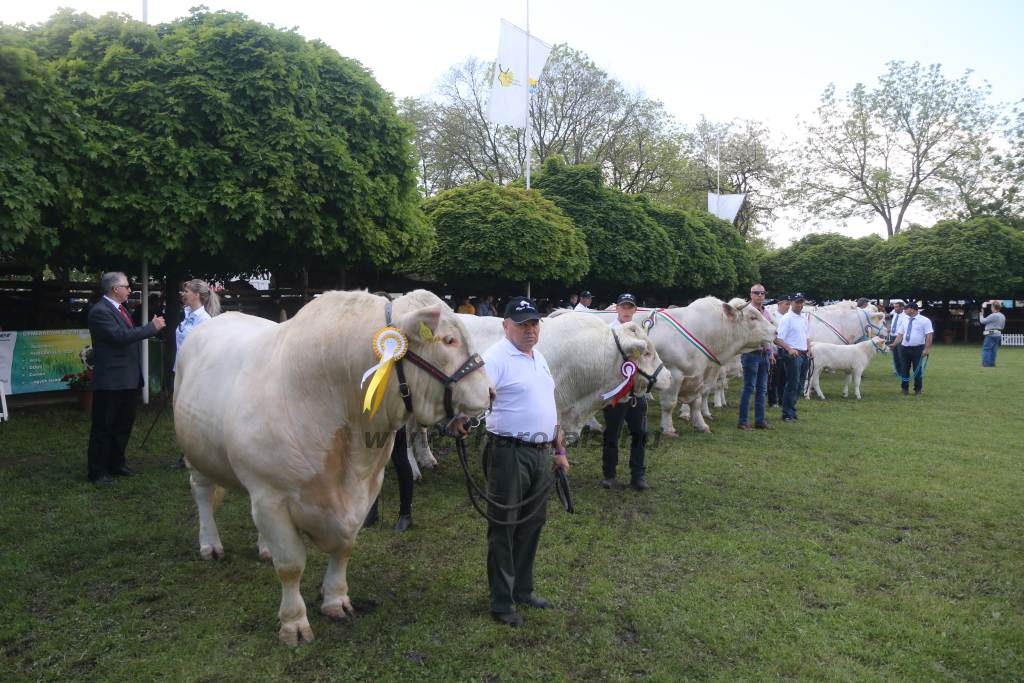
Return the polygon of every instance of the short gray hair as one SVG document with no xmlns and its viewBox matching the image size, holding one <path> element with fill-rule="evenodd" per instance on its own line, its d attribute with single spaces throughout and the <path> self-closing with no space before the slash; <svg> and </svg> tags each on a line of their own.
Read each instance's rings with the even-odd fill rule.
<svg viewBox="0 0 1024 683">
<path fill-rule="evenodd" d="M 114 287 L 120 285 L 123 281 L 127 281 L 127 277 L 125 273 L 112 271 L 103 273 L 100 282 L 101 290 L 103 294 L 108 294 L 112 291 Z"/>
</svg>

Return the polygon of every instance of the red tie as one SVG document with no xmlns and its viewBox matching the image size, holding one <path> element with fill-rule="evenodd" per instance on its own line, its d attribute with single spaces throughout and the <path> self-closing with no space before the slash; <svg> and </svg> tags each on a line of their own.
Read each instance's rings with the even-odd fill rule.
<svg viewBox="0 0 1024 683">
<path fill-rule="evenodd" d="M 129 326 L 130 327 L 134 327 L 133 323 L 124 305 L 120 305 L 119 310 L 121 314 L 124 318 Z"/>
</svg>

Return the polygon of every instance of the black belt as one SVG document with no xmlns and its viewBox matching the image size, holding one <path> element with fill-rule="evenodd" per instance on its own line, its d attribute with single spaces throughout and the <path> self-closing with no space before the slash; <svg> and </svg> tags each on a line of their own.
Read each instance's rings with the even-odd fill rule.
<svg viewBox="0 0 1024 683">
<path fill-rule="evenodd" d="M 545 450 L 554 448 L 554 443 L 549 441 L 545 442 L 532 442 L 526 441 L 510 436 L 506 436 L 498 435 L 488 432 L 488 438 L 499 442 L 503 442 L 512 445 L 534 448 L 540 450 Z"/>
</svg>

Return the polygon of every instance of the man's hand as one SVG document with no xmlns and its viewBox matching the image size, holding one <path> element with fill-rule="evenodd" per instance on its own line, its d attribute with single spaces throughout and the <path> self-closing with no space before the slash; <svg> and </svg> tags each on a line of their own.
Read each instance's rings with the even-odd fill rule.
<svg viewBox="0 0 1024 683">
<path fill-rule="evenodd" d="M 153 316 L 152 322 L 157 332 L 160 331 L 166 327 L 166 322 L 164 317 L 160 316 Z"/>
<path fill-rule="evenodd" d="M 457 416 L 448 424 L 447 428 L 450 433 L 457 437 L 467 436 L 470 432 L 470 429 L 468 425 L 469 418 L 462 416 Z"/>
<path fill-rule="evenodd" d="M 554 457 L 554 462 L 555 466 L 562 470 L 562 472 L 567 474 L 569 472 L 570 466 L 566 453 L 558 454 L 556 453 Z"/>
</svg>

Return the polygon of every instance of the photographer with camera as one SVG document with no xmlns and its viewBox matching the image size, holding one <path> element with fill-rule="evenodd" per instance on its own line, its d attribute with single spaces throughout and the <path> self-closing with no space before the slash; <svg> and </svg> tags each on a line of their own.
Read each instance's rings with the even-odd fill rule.
<svg viewBox="0 0 1024 683">
<path fill-rule="evenodd" d="M 1006 322 L 1005 316 L 1001 311 L 1001 302 L 997 300 L 982 302 L 979 321 L 984 327 L 983 334 L 982 361 L 982 367 L 995 367 L 997 351 L 1001 344 L 1001 334 Z M 990 313 L 985 315 L 985 307 L 990 307 Z"/>
</svg>

